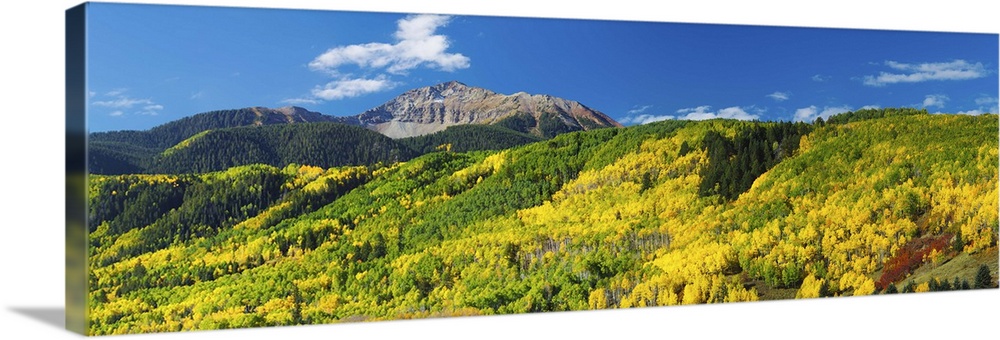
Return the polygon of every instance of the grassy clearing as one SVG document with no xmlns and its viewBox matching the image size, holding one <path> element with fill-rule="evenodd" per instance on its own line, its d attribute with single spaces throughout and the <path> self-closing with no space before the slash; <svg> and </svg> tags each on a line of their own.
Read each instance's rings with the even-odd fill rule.
<svg viewBox="0 0 1000 340">
<path fill-rule="evenodd" d="M 979 266 L 984 264 L 989 267 L 995 284 L 998 276 L 998 266 L 1000 266 L 1000 257 L 998 257 L 998 249 L 996 246 L 974 254 L 963 253 L 948 259 L 944 259 L 937 263 L 929 262 L 921 266 L 905 279 L 896 283 L 897 288 L 901 290 L 910 280 L 918 284 L 929 281 L 933 278 L 940 280 L 947 280 L 950 284 L 956 276 L 961 280 L 967 280 L 970 284 L 974 283 L 976 274 Z"/>
</svg>

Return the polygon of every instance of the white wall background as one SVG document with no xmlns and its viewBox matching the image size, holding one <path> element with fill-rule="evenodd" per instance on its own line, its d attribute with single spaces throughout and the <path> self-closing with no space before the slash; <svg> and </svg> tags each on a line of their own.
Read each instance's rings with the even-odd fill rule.
<svg viewBox="0 0 1000 340">
<path fill-rule="evenodd" d="M 499 339 L 510 338 L 749 338 L 868 338 L 881 337 L 922 339 L 996 336 L 1000 290 L 870 297 L 587 312 L 310 326 L 132 336 L 127 338 L 172 339 L 202 339 L 237 337 L 244 339 L 309 338 Z M 79 1 L 4 1 L 0 13 L 0 170 L 0 289 L 0 339 L 38 338 L 55 339 L 76 337 L 60 328 L 63 302 L 63 246 L 64 12 Z M 620 0 L 597 2 L 565 1 L 555 5 L 538 0 L 474 1 L 448 0 L 384 0 L 362 4 L 356 1 L 281 1 L 245 0 L 175 1 L 130 1 L 148 3 L 354 10 L 543 17 L 580 18 L 918 30 L 1000 33 L 994 7 L 986 2 L 967 0 L 894 2 L 869 0 L 809 1 L 688 1 L 681 5 L 657 5 L 650 1 Z"/>
</svg>

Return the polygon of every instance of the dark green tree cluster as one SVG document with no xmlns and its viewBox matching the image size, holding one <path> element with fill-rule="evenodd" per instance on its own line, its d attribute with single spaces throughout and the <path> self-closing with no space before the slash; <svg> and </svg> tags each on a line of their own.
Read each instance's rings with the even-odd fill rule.
<svg viewBox="0 0 1000 340">
<path fill-rule="evenodd" d="M 184 175 L 180 180 L 151 182 L 138 178 L 123 180 L 136 175 L 123 175 L 121 181 L 108 180 L 111 196 L 102 195 L 92 199 L 96 203 L 91 206 L 92 226 L 107 222 L 109 226 L 107 231 L 92 236 L 91 241 L 97 246 L 111 241 L 120 234 L 136 229 L 136 236 L 142 243 L 119 247 L 114 251 L 104 253 L 100 263 L 106 265 L 125 258 L 164 248 L 175 242 L 183 242 L 196 237 L 212 235 L 268 208 L 285 194 L 282 184 L 287 180 L 286 175 L 276 168 L 265 166 L 246 166 L 203 177 Z M 129 187 L 118 193 L 115 189 L 126 185 Z"/>
<path fill-rule="evenodd" d="M 250 108 L 244 109 L 211 111 L 190 116 L 157 126 L 145 131 L 138 131 L 130 130 L 92 133 L 89 137 L 89 142 L 114 142 L 125 143 L 142 147 L 162 150 L 174 145 L 202 131 L 251 125 L 257 120 L 257 116 Z"/>
<path fill-rule="evenodd" d="M 204 130 L 252 125 L 257 117 L 250 109 L 240 109 L 238 110 L 222 110 L 203 113 L 187 117 L 161 125 L 145 131 L 128 130 L 91 133 L 88 137 L 88 169 L 90 173 L 101 174 L 114 174 L 143 173 L 150 166 L 153 159 L 160 152 Z"/>
<path fill-rule="evenodd" d="M 540 116 L 537 127 L 537 135 L 538 135 L 544 138 L 551 138 L 557 135 L 570 132 L 583 130 L 582 128 L 569 125 L 563 122 L 559 114 L 547 112 L 543 112 Z"/>
<path fill-rule="evenodd" d="M 87 165 L 91 173 L 100 174 L 118 174 L 141 173 L 148 166 L 151 159 L 158 151 L 157 149 L 145 147 L 133 144 L 123 142 L 101 141 L 92 141 L 88 143 L 87 154 L 88 161 Z"/>
<path fill-rule="evenodd" d="M 431 233 L 439 238 L 454 235 L 474 221 L 510 213 L 516 210 L 537 205 L 548 199 L 567 182 L 575 178 L 595 152 L 603 147 L 605 142 L 615 135 L 609 128 L 586 133 L 573 133 L 563 134 L 547 141 L 532 144 L 511 150 L 509 154 L 511 161 L 494 174 L 483 178 L 482 184 L 473 186 L 461 195 L 457 196 L 440 209 L 428 213 L 425 225 L 411 227 L 414 233 Z"/>
<path fill-rule="evenodd" d="M 530 133 L 535 126 L 537 126 L 537 120 L 533 116 L 525 114 L 516 114 L 503 119 L 494 124 L 497 126 L 524 133 Z"/>
<path fill-rule="evenodd" d="M 255 125 L 283 124 L 287 122 L 259 116 L 253 107 L 229 110 L 220 110 L 201 113 L 176 120 L 142 131 L 128 130 L 90 133 L 88 137 L 88 146 L 91 151 L 89 158 L 89 172 L 97 174 L 120 174 L 145 172 L 152 164 L 153 158 L 163 151 L 203 131 Z M 326 116 L 320 116 L 316 119 L 325 120 Z"/>
<path fill-rule="evenodd" d="M 494 125 L 455 125 L 437 133 L 421 136 L 398 139 L 398 141 L 419 154 L 423 154 L 437 151 L 441 145 L 451 145 L 451 152 L 461 152 L 487 150 L 502 150 L 539 141 L 543 138 Z"/>
<path fill-rule="evenodd" d="M 527 114 L 522 113 L 509 116 L 495 123 L 494 125 L 518 132 L 530 134 L 545 139 L 551 138 L 560 134 L 584 130 L 591 130 L 601 127 L 598 123 L 588 118 L 579 118 L 578 120 L 581 126 L 576 126 L 568 124 L 563 121 L 564 117 L 560 113 L 548 111 L 542 113 L 537 117 Z"/>
<path fill-rule="evenodd" d="M 258 166 L 251 166 L 237 169 L 237 174 L 209 180 L 188 187 L 185 192 L 182 205 L 171 214 L 165 216 L 161 224 L 172 227 L 169 233 L 181 240 L 186 240 L 199 235 L 197 230 L 198 226 L 207 227 L 212 232 L 229 227 L 249 217 L 254 216 L 281 198 L 284 193 L 282 186 L 286 180 L 286 175 L 273 168 Z"/>
<path fill-rule="evenodd" d="M 197 173 L 223 170 L 230 167 L 251 164 L 267 164 L 280 167 L 293 163 L 314 165 L 322 168 L 353 165 L 389 164 L 410 159 L 414 154 L 409 148 L 385 136 L 364 128 L 335 123 L 308 123 L 304 124 L 269 125 L 232 128 L 211 131 L 194 139 L 187 145 L 157 159 L 149 171 L 155 173 Z"/>
<path fill-rule="evenodd" d="M 928 114 L 926 108 L 922 109 L 910 108 L 874 108 L 872 109 L 863 109 L 855 111 L 851 111 L 831 116 L 825 121 L 828 124 L 844 124 L 864 120 L 876 119 L 888 117 L 905 116 L 913 115 Z"/>
<path fill-rule="evenodd" d="M 590 134 L 608 134 L 607 140 L 586 163 L 584 169 L 589 170 L 599 169 L 612 163 L 627 154 L 637 152 L 644 141 L 661 139 L 672 135 L 678 130 L 693 122 L 682 120 L 669 120 L 630 127 L 626 129 L 605 129 L 588 133 Z M 681 145 L 680 152 L 690 151 L 690 146 L 685 151 L 686 142 Z"/>
<path fill-rule="evenodd" d="M 785 158 L 791 156 L 798 149 L 800 137 L 810 132 L 813 126 L 803 123 L 790 123 L 784 122 L 771 125 L 759 124 L 740 129 L 735 137 L 730 139 L 715 131 L 707 132 L 702 142 L 702 147 L 709 155 L 709 165 L 702 170 L 702 181 L 699 188 L 699 194 L 704 197 L 717 195 L 726 200 L 733 200 L 750 188 L 756 178 Z"/>
<path fill-rule="evenodd" d="M 978 269 L 975 279 L 973 288 L 977 289 L 992 288 L 996 286 L 993 281 L 995 281 L 989 269 L 986 265 L 981 265 Z"/>
<path fill-rule="evenodd" d="M 190 185 L 199 181 L 191 176 L 182 176 L 171 181 L 157 180 L 147 180 L 138 176 L 120 175 L 101 181 L 97 185 L 96 191 L 103 194 L 90 197 L 88 218 L 91 233 L 102 223 L 107 223 L 109 227 L 108 234 L 121 234 L 135 227 L 148 225 L 161 217 L 168 212 L 180 206 L 184 200 L 185 192 Z"/>
</svg>

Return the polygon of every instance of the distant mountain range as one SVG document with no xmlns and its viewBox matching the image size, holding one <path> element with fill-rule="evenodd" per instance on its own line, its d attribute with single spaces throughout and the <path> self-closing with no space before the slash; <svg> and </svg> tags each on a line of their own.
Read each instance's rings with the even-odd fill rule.
<svg viewBox="0 0 1000 340">
<path fill-rule="evenodd" d="M 278 108 L 255 107 L 205 112 L 180 119 L 143 131 L 116 131 L 92 133 L 89 138 L 89 168 L 92 173 L 111 174 L 154 172 L 163 173 L 199 172 L 219 170 L 238 165 L 256 163 L 282 165 L 292 162 L 328 167 L 402 161 L 433 150 L 439 145 L 449 144 L 462 151 L 506 148 L 549 138 L 562 133 L 623 126 L 606 115 L 576 102 L 547 95 L 531 95 L 522 92 L 506 95 L 452 81 L 408 91 L 381 105 L 357 115 L 343 117 L 331 116 L 294 106 Z"/>
</svg>

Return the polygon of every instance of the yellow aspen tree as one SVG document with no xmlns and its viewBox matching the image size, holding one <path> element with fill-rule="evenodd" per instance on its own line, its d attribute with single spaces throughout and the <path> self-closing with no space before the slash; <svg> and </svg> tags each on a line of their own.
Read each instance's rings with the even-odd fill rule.
<svg viewBox="0 0 1000 340">
<path fill-rule="evenodd" d="M 608 300 L 607 301 L 606 293 L 604 288 L 597 288 L 589 294 L 588 302 L 590 309 L 605 309 L 609 307 Z"/>
<path fill-rule="evenodd" d="M 798 292 L 796 294 L 795 298 L 815 298 L 822 297 L 825 283 L 825 279 L 817 278 L 813 275 L 808 275 L 803 281 Z"/>
</svg>

